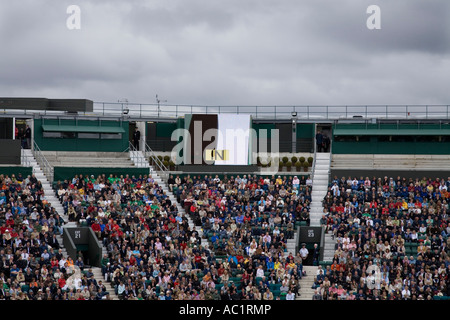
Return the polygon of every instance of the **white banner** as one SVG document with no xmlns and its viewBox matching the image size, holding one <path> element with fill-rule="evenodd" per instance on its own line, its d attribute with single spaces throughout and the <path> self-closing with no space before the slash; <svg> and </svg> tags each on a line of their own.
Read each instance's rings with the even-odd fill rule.
<svg viewBox="0 0 450 320">
<path fill-rule="evenodd" d="M 249 161 L 249 139 L 251 123 L 250 115 L 222 114 L 218 114 L 218 131 L 217 146 L 215 158 L 215 165 L 248 165 Z"/>
</svg>

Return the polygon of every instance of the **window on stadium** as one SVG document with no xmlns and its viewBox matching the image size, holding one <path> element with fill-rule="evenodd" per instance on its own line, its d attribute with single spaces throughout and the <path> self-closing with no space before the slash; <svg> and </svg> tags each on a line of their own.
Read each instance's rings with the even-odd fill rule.
<svg viewBox="0 0 450 320">
<path fill-rule="evenodd" d="M 98 139 L 100 138 L 100 134 L 98 133 L 78 133 L 78 138 L 83 139 Z"/>
<path fill-rule="evenodd" d="M 122 134 L 120 133 L 102 133 L 100 136 L 101 139 L 122 139 Z"/>
</svg>

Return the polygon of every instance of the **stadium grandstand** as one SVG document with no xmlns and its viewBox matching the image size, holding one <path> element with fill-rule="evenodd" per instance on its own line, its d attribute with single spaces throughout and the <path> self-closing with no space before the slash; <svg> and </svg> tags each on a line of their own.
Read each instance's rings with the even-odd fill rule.
<svg viewBox="0 0 450 320">
<path fill-rule="evenodd" d="M 0 234 L 0 300 L 447 300 L 450 296 L 449 220 L 450 176 L 450 130 L 448 106 L 352 106 L 230 107 L 95 102 L 83 99 L 0 98 Z"/>
</svg>

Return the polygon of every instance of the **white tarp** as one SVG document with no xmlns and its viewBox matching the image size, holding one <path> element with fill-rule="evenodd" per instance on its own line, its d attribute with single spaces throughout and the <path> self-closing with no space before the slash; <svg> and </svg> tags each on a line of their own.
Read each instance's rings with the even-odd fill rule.
<svg viewBox="0 0 450 320">
<path fill-rule="evenodd" d="M 224 114 L 218 114 L 218 124 L 217 151 L 228 150 L 229 159 L 225 160 L 218 159 L 216 158 L 215 165 L 249 165 L 249 140 L 251 125 L 251 120 L 250 115 Z"/>
</svg>

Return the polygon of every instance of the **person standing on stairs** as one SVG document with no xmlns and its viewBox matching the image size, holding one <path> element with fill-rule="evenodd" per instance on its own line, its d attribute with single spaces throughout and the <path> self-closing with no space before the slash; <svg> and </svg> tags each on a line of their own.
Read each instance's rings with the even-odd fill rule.
<svg viewBox="0 0 450 320">
<path fill-rule="evenodd" d="M 25 133 L 26 147 L 27 149 L 31 149 L 31 135 L 32 137 L 31 129 L 28 124 L 26 127 Z"/>
<path fill-rule="evenodd" d="M 25 132 L 23 128 L 21 128 L 19 132 L 19 137 L 21 141 L 21 145 L 22 149 L 26 149 L 26 141 Z"/>
<path fill-rule="evenodd" d="M 299 279 L 301 279 L 303 275 L 303 260 L 301 255 L 300 252 L 298 252 L 294 259 L 295 263 L 297 267 L 297 272 Z"/>
<path fill-rule="evenodd" d="M 304 243 L 302 243 L 302 247 L 299 251 L 300 255 L 302 259 L 302 260 L 306 262 L 308 258 L 309 254 L 309 250 L 306 248 L 306 244 Z"/>
<path fill-rule="evenodd" d="M 319 248 L 317 243 L 314 244 L 313 255 L 313 265 L 316 266 L 319 264 L 320 248 Z"/>
<path fill-rule="evenodd" d="M 329 152 L 328 147 L 329 149 L 330 143 L 330 137 L 329 139 L 328 135 L 324 134 L 323 137 L 323 152 Z"/>
<path fill-rule="evenodd" d="M 323 150 L 323 133 L 322 135 L 321 131 L 318 131 L 315 137 L 316 139 L 316 151 L 318 152 L 322 152 Z"/>
<path fill-rule="evenodd" d="M 139 150 L 139 148 L 140 134 L 141 136 L 140 132 L 137 127 L 135 127 L 135 131 L 133 133 L 133 145 L 138 152 Z"/>
</svg>

